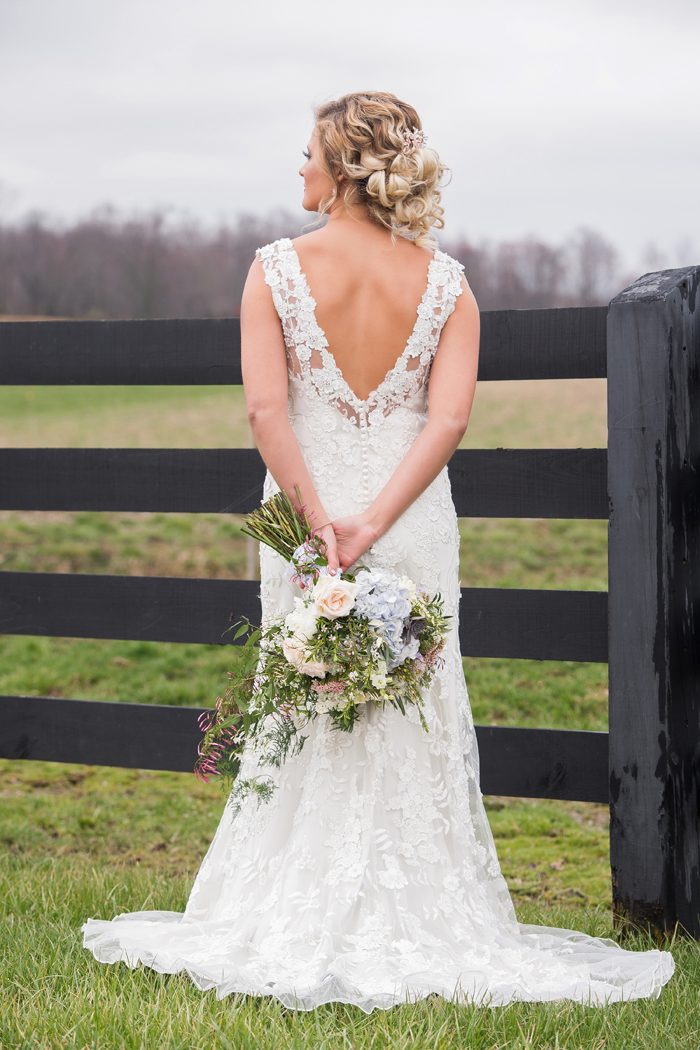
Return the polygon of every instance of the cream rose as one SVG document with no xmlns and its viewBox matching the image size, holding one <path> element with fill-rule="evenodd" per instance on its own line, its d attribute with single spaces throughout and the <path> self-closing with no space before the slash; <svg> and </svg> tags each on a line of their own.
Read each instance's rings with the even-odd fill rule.
<svg viewBox="0 0 700 1050">
<path fill-rule="evenodd" d="M 321 576 L 315 585 L 313 591 L 313 596 L 318 613 L 329 619 L 334 619 L 347 616 L 354 606 L 356 597 L 360 588 L 358 584 L 354 584 L 335 577 Z"/>
<path fill-rule="evenodd" d="M 316 632 L 316 619 L 318 614 L 313 604 L 306 605 L 303 599 L 297 597 L 295 600 L 295 609 L 286 616 L 285 620 L 285 624 L 288 629 L 293 635 L 302 640 L 310 639 Z"/>
<path fill-rule="evenodd" d="M 283 641 L 282 647 L 284 655 L 288 662 L 294 666 L 299 672 L 315 678 L 324 678 L 329 669 L 328 665 L 320 661 L 309 659 L 310 651 L 302 639 L 291 637 Z"/>
</svg>

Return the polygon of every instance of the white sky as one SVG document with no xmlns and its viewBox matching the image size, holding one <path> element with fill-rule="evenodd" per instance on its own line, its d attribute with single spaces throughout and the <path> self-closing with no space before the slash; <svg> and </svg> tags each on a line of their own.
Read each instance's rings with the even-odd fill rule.
<svg viewBox="0 0 700 1050">
<path fill-rule="evenodd" d="M 301 182 L 296 173 L 311 125 L 312 105 L 351 90 L 373 88 L 393 91 L 418 108 L 430 141 L 454 173 L 445 197 L 449 235 L 502 239 L 533 233 L 558 242 L 582 224 L 601 231 L 635 265 L 651 240 L 666 254 L 667 265 L 700 262 L 700 3 L 696 0 L 481 0 L 378 0 L 357 4 L 311 0 L 0 0 L 0 213 L 11 219 L 35 208 L 68 220 L 108 202 L 128 211 L 166 204 L 208 222 L 246 212 L 264 214 L 279 206 L 298 212 Z"/>
</svg>

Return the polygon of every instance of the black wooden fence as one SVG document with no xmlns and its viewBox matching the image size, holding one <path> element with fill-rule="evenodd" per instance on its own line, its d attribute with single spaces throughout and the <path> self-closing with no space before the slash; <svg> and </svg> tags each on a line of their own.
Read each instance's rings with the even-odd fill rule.
<svg viewBox="0 0 700 1050">
<path fill-rule="evenodd" d="M 483 313 L 479 380 L 605 377 L 609 379 L 610 450 L 458 450 L 449 466 L 457 513 L 465 517 L 610 518 L 610 593 L 462 588 L 460 639 L 464 655 L 604 662 L 610 659 L 610 733 L 477 726 L 485 794 L 610 802 L 614 900 L 619 917 L 648 922 L 659 932 L 677 922 L 700 935 L 700 724 L 700 660 L 691 634 L 698 595 L 700 309 L 695 309 L 700 267 L 647 275 L 606 307 Z M 264 469 L 255 450 L 1 449 L 0 454 L 0 509 L 242 513 L 260 503 Z M 242 615 L 259 618 L 258 584 L 250 581 L 4 572 L 0 574 L 0 633 L 222 644 L 222 631 Z M 0 384 L 241 384 L 239 321 L 213 320 L 8 322 L 0 325 Z M 0 757 L 191 771 L 196 757 L 198 709 L 32 697 L 0 697 Z"/>
</svg>

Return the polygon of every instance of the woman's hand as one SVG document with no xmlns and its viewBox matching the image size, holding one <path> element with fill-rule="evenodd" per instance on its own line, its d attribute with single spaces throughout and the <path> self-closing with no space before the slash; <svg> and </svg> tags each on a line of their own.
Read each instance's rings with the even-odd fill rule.
<svg viewBox="0 0 700 1050">
<path fill-rule="evenodd" d="M 337 554 L 342 572 L 347 571 L 369 548 L 377 538 L 377 532 L 365 520 L 362 515 L 353 515 L 335 519 L 332 524 L 337 545 Z"/>
<path fill-rule="evenodd" d="M 328 560 L 328 567 L 331 572 L 335 572 L 339 567 L 339 561 L 336 536 L 333 525 L 329 523 L 322 528 L 315 530 L 317 534 L 321 536 L 326 546 L 326 556 Z"/>
</svg>

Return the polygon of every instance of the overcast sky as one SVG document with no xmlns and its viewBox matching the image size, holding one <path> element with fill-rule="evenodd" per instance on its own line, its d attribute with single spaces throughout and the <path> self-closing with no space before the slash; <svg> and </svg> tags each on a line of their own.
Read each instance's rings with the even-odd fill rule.
<svg viewBox="0 0 700 1050">
<path fill-rule="evenodd" d="M 279 206 L 298 212 L 301 181 L 296 173 L 312 123 L 312 105 L 354 89 L 391 90 L 417 107 L 430 141 L 454 172 L 445 196 L 449 234 L 501 240 L 531 233 L 559 242 L 579 226 L 592 226 L 615 243 L 632 266 L 643 259 L 646 244 L 654 241 L 671 265 L 700 262 L 700 2 L 696 0 L 481 0 L 378 0 L 357 4 L 312 0 L 27 0 L 0 0 L 0 212 L 7 220 L 35 208 L 68 220 L 108 202 L 128 211 L 167 205 L 209 222 L 247 212 L 263 214 Z"/>
</svg>

